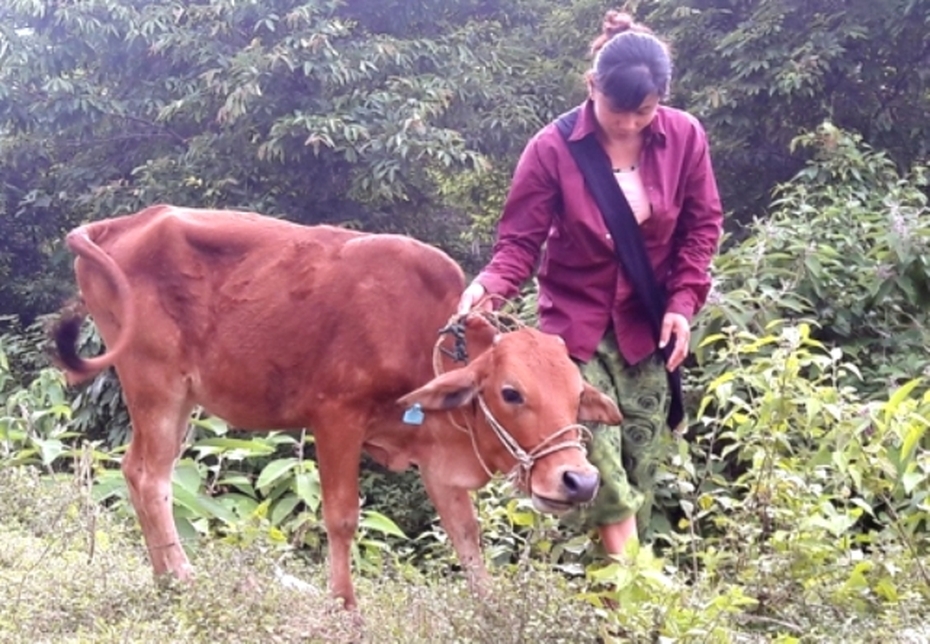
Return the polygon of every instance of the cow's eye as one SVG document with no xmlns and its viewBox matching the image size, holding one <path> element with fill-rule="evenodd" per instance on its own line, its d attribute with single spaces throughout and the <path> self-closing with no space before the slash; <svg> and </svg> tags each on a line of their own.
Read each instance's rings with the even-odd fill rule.
<svg viewBox="0 0 930 644">
<path fill-rule="evenodd" d="M 501 394 L 504 401 L 510 404 L 522 404 L 524 401 L 522 394 L 514 388 L 509 386 L 507 387 L 503 387 Z"/>
</svg>

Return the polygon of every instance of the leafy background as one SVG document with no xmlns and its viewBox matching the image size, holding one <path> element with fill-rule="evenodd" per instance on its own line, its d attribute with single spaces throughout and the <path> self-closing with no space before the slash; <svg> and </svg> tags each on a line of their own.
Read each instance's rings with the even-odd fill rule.
<svg viewBox="0 0 930 644">
<path fill-rule="evenodd" d="M 366 621 L 347 620 L 320 595 L 325 539 L 319 517 L 319 487 L 311 434 L 248 435 L 198 414 L 174 481 L 176 519 L 202 577 L 188 590 L 152 586 L 118 466 L 130 429 L 114 374 L 103 374 L 86 388 L 69 390 L 45 358 L 43 326 L 75 288 L 62 236 L 80 222 L 131 212 L 155 202 L 248 209 L 297 221 L 406 233 L 442 247 L 471 272 L 484 263 L 515 159 L 533 131 L 582 99 L 587 47 L 610 4 L 588 0 L 289 0 L 150 2 L 127 0 L 7 0 L 0 8 L 0 464 L 4 492 L 0 523 L 7 545 L 0 561 L 7 599 L 0 608 L 0 639 L 12 641 L 202 641 L 220 639 L 291 641 L 500 641 L 504 633 L 518 641 L 927 641 L 928 545 L 930 236 L 927 200 L 930 10 L 928 0 L 745 0 L 632 1 L 627 8 L 671 41 L 677 67 L 671 102 L 698 115 L 707 126 L 728 218 L 727 238 L 713 267 L 714 291 L 696 326 L 687 389 L 692 415 L 686 441 L 670 438 L 650 547 L 605 562 L 588 536 L 565 530 L 495 483 L 477 495 L 486 554 L 499 588 L 485 604 L 466 595 L 450 547 L 414 474 L 391 475 L 365 463 L 361 528 L 353 553 Z M 82 339 L 88 353 L 101 348 L 90 327 Z"/>
</svg>

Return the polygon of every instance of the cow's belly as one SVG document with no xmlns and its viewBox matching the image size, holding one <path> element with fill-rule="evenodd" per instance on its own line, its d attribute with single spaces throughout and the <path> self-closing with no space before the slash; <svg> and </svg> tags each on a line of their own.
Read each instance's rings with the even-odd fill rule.
<svg viewBox="0 0 930 644">
<path fill-rule="evenodd" d="M 409 374 L 391 373 L 375 380 L 363 368 L 352 374 L 343 369 L 316 368 L 311 374 L 308 369 L 295 367 L 284 371 L 255 369 L 255 363 L 249 368 L 200 371 L 191 381 L 191 389 L 196 402 L 209 412 L 242 429 L 266 430 L 283 429 L 318 429 L 322 426 L 336 426 L 348 429 L 352 425 L 366 425 L 365 435 L 374 427 L 379 427 L 379 433 L 390 426 L 389 434 L 403 436 L 411 431 L 410 426 L 399 423 L 402 412 L 393 402 L 426 381 L 429 377 L 411 378 Z M 408 467 L 409 463 L 399 465 L 403 457 L 394 453 L 405 448 L 390 438 L 391 456 L 385 456 L 386 461 L 397 461 L 400 469 Z"/>
<path fill-rule="evenodd" d="M 313 395 L 305 389 L 300 391 L 283 380 L 274 378 L 268 373 L 257 372 L 243 363 L 239 368 L 210 369 L 194 368 L 189 375 L 190 390 L 195 402 L 211 414 L 221 418 L 237 428 L 256 430 L 295 429 L 306 427 L 311 420 L 307 412 L 307 397 Z"/>
</svg>

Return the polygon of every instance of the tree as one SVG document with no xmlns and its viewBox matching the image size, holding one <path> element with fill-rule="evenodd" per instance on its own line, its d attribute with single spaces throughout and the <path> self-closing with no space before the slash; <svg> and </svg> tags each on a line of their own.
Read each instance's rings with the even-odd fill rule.
<svg viewBox="0 0 930 644">
<path fill-rule="evenodd" d="M 0 311 L 32 315 L 58 307 L 63 289 L 65 258 L 58 243 L 64 231 L 83 220 L 117 215 L 154 203 L 250 209 L 307 223 L 338 222 L 368 229 L 407 232 L 432 242 L 454 239 L 465 220 L 436 216 L 436 184 L 487 164 L 473 133 L 480 131 L 502 140 L 514 120 L 500 117 L 515 95 L 507 79 L 518 73 L 498 56 L 500 6 L 490 5 L 473 15 L 462 2 L 421 2 L 414 13 L 396 10 L 402 5 L 286 0 L 246 3 L 211 0 L 189 3 L 150 3 L 137 0 L 79 0 L 49 4 L 16 0 L 0 8 L 0 162 L 3 192 L 0 201 L 6 245 L 0 255 L 4 284 L 0 289 Z M 498 105 L 496 121 L 481 121 L 482 107 Z"/>
<path fill-rule="evenodd" d="M 790 141 L 799 134 L 812 132 L 826 119 L 845 130 L 861 135 L 867 144 L 887 152 L 903 171 L 930 154 L 930 61 L 930 2 L 926 0 L 889 0 L 879 3 L 862 0 L 664 0 L 647 0 L 639 4 L 639 14 L 673 42 L 678 68 L 674 99 L 700 116 L 710 131 L 724 203 L 744 220 L 764 209 L 774 185 L 787 180 L 803 167 L 808 156 L 789 149 Z"/>
<path fill-rule="evenodd" d="M 57 307 L 68 288 L 70 256 L 59 245 L 64 232 L 78 222 L 123 213 L 157 202 L 251 209 L 308 223 L 334 222 L 376 230 L 403 231 L 446 248 L 469 269 L 481 265 L 516 158 L 533 132 L 584 97 L 582 75 L 590 63 L 586 51 L 608 6 L 599 0 L 360 0 L 264 0 L 246 3 L 217 0 L 153 4 L 139 0 L 12 0 L 0 9 L 0 311 L 29 318 Z M 697 113 L 708 128 L 725 205 L 741 223 L 766 210 L 772 189 L 802 169 L 810 153 L 789 148 L 790 141 L 828 119 L 891 157 L 902 170 L 928 155 L 930 0 L 891 0 L 877 5 L 860 0 L 687 0 L 639 0 L 628 4 L 635 15 L 672 41 L 677 68 L 671 103 Z"/>
</svg>

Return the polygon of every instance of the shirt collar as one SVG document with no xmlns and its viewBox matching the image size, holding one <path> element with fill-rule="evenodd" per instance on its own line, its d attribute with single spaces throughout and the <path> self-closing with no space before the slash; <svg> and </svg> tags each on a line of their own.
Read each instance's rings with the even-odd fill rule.
<svg viewBox="0 0 930 644">
<path fill-rule="evenodd" d="M 580 107 L 579 115 L 568 141 L 577 141 L 587 136 L 595 134 L 597 126 L 593 110 L 593 102 L 589 98 Z M 665 127 L 666 115 L 664 106 L 659 105 L 655 117 L 644 131 L 646 145 L 654 144 L 664 148 L 666 141 L 666 131 Z"/>
</svg>

